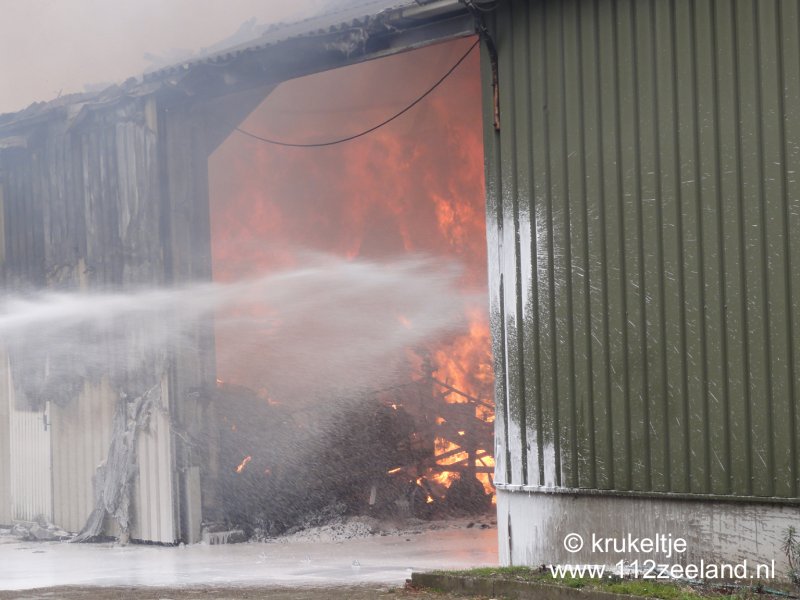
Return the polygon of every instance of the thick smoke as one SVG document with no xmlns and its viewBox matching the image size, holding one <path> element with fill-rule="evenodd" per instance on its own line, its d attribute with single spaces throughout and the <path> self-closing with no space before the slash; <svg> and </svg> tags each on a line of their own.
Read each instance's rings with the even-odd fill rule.
<svg viewBox="0 0 800 600">
<path fill-rule="evenodd" d="M 0 114 L 19 110 L 34 102 L 51 100 L 61 95 L 101 88 L 140 75 L 148 70 L 217 49 L 249 41 L 243 37 L 251 33 L 254 38 L 270 24 L 300 20 L 356 3 L 356 0 L 182 0 L 143 0 L 116 2 L 104 0 L 71 0 L 67 3 L 48 0 L 3 0 L 0 24 Z"/>
</svg>

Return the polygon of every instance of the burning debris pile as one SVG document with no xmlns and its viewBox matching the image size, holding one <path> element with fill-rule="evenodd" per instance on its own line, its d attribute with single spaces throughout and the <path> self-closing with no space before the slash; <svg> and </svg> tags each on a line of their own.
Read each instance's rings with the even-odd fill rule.
<svg viewBox="0 0 800 600">
<path fill-rule="evenodd" d="M 491 477 L 494 461 L 489 451 L 492 441 L 491 404 L 471 396 L 429 375 L 394 387 L 347 400 L 336 399 L 300 409 L 268 399 L 241 386 L 220 385 L 218 402 L 232 415 L 221 418 L 222 495 L 228 527 L 241 528 L 248 537 L 257 534 L 269 537 L 324 524 L 344 516 L 371 516 L 379 519 L 412 518 L 431 519 L 484 513 L 492 508 L 493 496 Z M 448 399 L 455 394 L 464 401 L 453 402 Z"/>
</svg>

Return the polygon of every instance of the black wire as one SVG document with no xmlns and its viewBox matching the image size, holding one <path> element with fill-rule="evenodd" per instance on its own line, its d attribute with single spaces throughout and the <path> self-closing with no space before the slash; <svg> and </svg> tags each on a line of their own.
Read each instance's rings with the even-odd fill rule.
<svg viewBox="0 0 800 600">
<path fill-rule="evenodd" d="M 443 83 L 463 62 L 480 42 L 479 38 L 470 47 L 462 57 L 430 88 L 410 104 L 400 111 L 384 121 L 361 132 L 338 139 L 326 142 L 316 143 L 291 143 L 268 138 L 257 135 L 237 127 L 234 130 L 256 140 L 270 144 L 279 146 L 300 148 L 323 147 L 339 144 L 359 138 L 373 132 L 397 119 L 412 109 L 429 95 Z"/>
<path fill-rule="evenodd" d="M 499 0 L 497 0 L 491 4 L 482 5 L 478 3 L 474 0 L 459 0 L 467 6 L 467 7 L 487 14 L 495 11 L 499 6 Z"/>
</svg>

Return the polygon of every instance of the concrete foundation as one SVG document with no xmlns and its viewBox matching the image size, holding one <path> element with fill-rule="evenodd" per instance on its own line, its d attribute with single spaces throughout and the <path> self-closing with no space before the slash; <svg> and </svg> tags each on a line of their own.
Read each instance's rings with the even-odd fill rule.
<svg viewBox="0 0 800 600">
<path fill-rule="evenodd" d="M 795 505 L 645 497 L 537 492 L 528 490 L 497 489 L 499 545 L 500 565 L 599 564 L 614 565 L 620 561 L 653 560 L 658 564 L 718 564 L 738 564 L 745 560 L 752 571 L 760 564 L 773 565 L 778 579 L 786 576 L 788 564 L 782 549 L 782 542 L 787 529 L 792 525 L 800 529 L 800 506 Z M 663 541 L 662 548 L 672 543 L 674 553 L 668 557 L 666 552 L 643 552 L 641 539 L 658 537 Z M 564 546 L 572 544 L 573 551 L 580 542 L 574 535 L 565 545 L 565 540 L 571 533 L 581 536 L 583 543 L 581 550 L 571 552 Z M 617 549 L 610 543 L 607 552 L 603 541 L 593 546 L 594 540 L 617 539 Z M 633 548 L 622 548 L 629 535 L 640 540 Z M 686 550 L 679 553 L 674 543 L 679 537 L 686 540 Z"/>
</svg>

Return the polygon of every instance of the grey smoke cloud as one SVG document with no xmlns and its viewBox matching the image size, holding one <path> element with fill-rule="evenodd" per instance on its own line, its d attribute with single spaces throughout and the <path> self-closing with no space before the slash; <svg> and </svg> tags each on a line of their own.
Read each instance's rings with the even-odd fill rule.
<svg viewBox="0 0 800 600">
<path fill-rule="evenodd" d="M 343 4 L 343 0 L 0 0 L 0 114 L 20 110 L 33 102 L 51 100 L 59 95 L 84 91 L 86 86 L 95 87 L 122 81 L 128 77 L 139 75 L 155 66 L 182 59 L 203 48 L 211 48 L 228 37 L 237 42 L 236 33 L 242 36 L 264 24 L 302 19 Z"/>
</svg>

